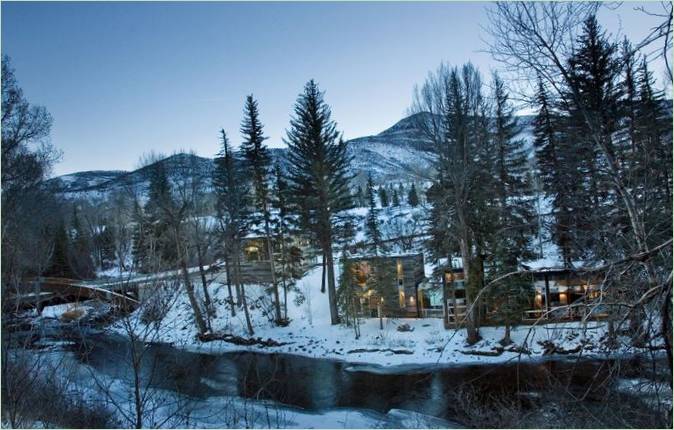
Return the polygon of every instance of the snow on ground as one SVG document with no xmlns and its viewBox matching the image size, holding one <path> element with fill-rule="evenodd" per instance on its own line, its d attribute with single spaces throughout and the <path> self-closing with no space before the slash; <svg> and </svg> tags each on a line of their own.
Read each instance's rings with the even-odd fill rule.
<svg viewBox="0 0 674 430">
<path fill-rule="evenodd" d="M 82 304 L 76 303 L 68 303 L 66 304 L 62 304 L 50 306 L 45 307 L 42 311 L 41 318 L 51 318 L 60 319 L 65 314 L 70 314 L 78 319 L 87 315 L 91 311 L 92 307 L 83 303 Z"/>
<path fill-rule="evenodd" d="M 270 353 L 287 353 L 310 357 L 340 360 L 355 364 L 351 370 L 391 371 L 431 365 L 456 365 L 502 363 L 514 360 L 534 360 L 544 358 L 543 342 L 551 342 L 566 350 L 583 348 L 583 356 L 605 357 L 607 353 L 604 349 L 602 339 L 606 333 L 606 323 L 589 321 L 584 326 L 579 322 L 570 322 L 520 326 L 512 328 L 511 337 L 516 346 L 526 346 L 530 354 L 498 350 L 504 331 L 502 327 L 481 327 L 480 332 L 483 339 L 473 346 L 466 345 L 466 330 L 445 330 L 441 319 L 406 319 L 384 318 L 381 331 L 379 318 L 362 319 L 360 325 L 361 338 L 355 339 L 353 328 L 343 325 L 331 326 L 327 293 L 321 293 L 321 268 L 317 267 L 308 273 L 298 284 L 298 290 L 305 297 L 302 303 L 294 303 L 299 293 L 289 292 L 288 313 L 291 323 L 286 327 L 277 327 L 264 315 L 263 308 L 272 309 L 269 295 L 259 286 L 246 286 L 254 326 L 256 338 L 272 339 L 285 345 L 273 347 L 237 345 L 223 341 L 200 342 L 197 338 L 197 332 L 188 300 L 184 294 L 179 294 L 161 323 L 157 336 L 154 340 L 195 351 L 217 353 L 243 350 Z M 232 317 L 226 307 L 227 287 L 221 284 L 213 284 L 210 291 L 218 313 L 212 324 L 212 331 L 248 337 L 244 315 L 239 308 Z M 406 323 L 413 330 L 401 332 L 396 329 Z M 139 317 L 140 310 L 134 314 Z"/>
<path fill-rule="evenodd" d="M 629 379 L 623 378 L 618 380 L 617 387 L 618 391 L 630 394 L 634 394 L 639 396 L 649 404 L 655 407 L 662 406 L 672 409 L 672 390 L 668 383 L 661 381 L 655 381 L 644 378 L 639 378 Z"/>
</svg>

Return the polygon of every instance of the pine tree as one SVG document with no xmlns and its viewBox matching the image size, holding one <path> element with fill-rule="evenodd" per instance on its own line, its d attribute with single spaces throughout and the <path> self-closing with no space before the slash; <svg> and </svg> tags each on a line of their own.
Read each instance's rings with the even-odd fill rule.
<svg viewBox="0 0 674 430">
<path fill-rule="evenodd" d="M 346 320 L 346 325 L 353 327 L 355 339 L 360 339 L 360 323 L 359 319 L 360 303 L 360 299 L 363 293 L 362 289 L 358 283 L 357 277 L 356 262 L 344 256 L 341 260 L 341 269 L 339 278 L 338 301 L 340 309 Z"/>
<path fill-rule="evenodd" d="M 393 207 L 397 207 L 400 206 L 400 201 L 398 193 L 398 191 L 394 189 L 393 192 L 392 201 L 392 205 Z"/>
<path fill-rule="evenodd" d="M 165 166 L 162 161 L 158 161 L 146 168 L 149 176 L 148 200 L 143 209 L 144 217 L 143 232 L 145 236 L 142 242 L 147 248 L 142 252 L 153 261 L 146 261 L 145 270 L 158 271 L 169 269 L 177 260 L 176 248 L 170 236 L 170 222 L 168 214 L 174 212 L 175 206 L 171 186 Z"/>
<path fill-rule="evenodd" d="M 283 318 L 286 322 L 288 318 L 287 298 L 289 290 L 295 289 L 295 284 L 304 274 L 302 262 L 302 251 L 292 244 L 292 236 L 298 233 L 293 217 L 291 213 L 289 191 L 287 181 L 283 175 L 280 165 L 276 164 L 274 167 L 274 188 L 273 193 L 276 198 L 272 200 L 272 204 L 278 215 L 273 226 L 273 233 L 279 242 L 281 251 L 280 255 L 278 272 L 280 276 L 283 289 Z"/>
<path fill-rule="evenodd" d="M 387 191 L 385 186 L 380 186 L 378 190 L 378 192 L 380 203 L 382 208 L 385 208 L 389 206 L 389 200 Z"/>
<path fill-rule="evenodd" d="M 518 137 L 521 130 L 502 80 L 495 73 L 493 82 L 494 90 L 494 101 L 495 107 L 493 137 L 493 152 L 496 156 L 494 161 L 495 193 L 498 210 L 498 223 L 499 229 L 496 240 L 505 245 L 506 259 L 511 269 L 515 269 L 518 261 L 525 260 L 533 257 L 530 247 L 532 236 L 535 230 L 534 225 L 535 213 L 533 198 L 531 194 L 530 172 L 524 140 Z"/>
<path fill-rule="evenodd" d="M 419 204 L 419 199 L 417 193 L 416 188 L 414 184 L 412 184 L 408 193 L 407 200 L 408 204 L 413 207 L 417 207 Z"/>
<path fill-rule="evenodd" d="M 71 279 L 76 277 L 71 267 L 68 256 L 69 252 L 69 239 L 65 223 L 61 220 L 56 229 L 54 239 L 54 245 L 49 269 L 45 271 L 45 275 L 56 277 L 67 278 Z"/>
<path fill-rule="evenodd" d="M 656 201 L 660 200 L 663 204 L 659 206 L 665 209 L 664 217 L 671 213 L 672 191 L 672 148 L 670 144 L 669 134 L 671 130 L 671 115 L 664 108 L 664 97 L 662 91 L 655 91 L 652 74 L 648 69 L 648 63 L 644 60 L 640 67 L 637 80 L 639 99 L 636 110 L 637 121 L 635 133 L 638 149 L 638 166 L 641 189 L 656 191 L 656 195 L 651 197 Z"/>
<path fill-rule="evenodd" d="M 493 197 L 487 186 L 491 181 L 489 126 L 486 113 L 486 103 L 482 95 L 481 75 L 469 62 L 460 69 L 441 66 L 437 73 L 428 78 L 421 92 L 432 97 L 417 97 L 417 112 L 430 112 L 438 116 L 429 116 L 437 124 L 426 131 L 428 137 L 433 142 L 436 158 L 435 164 L 436 176 L 427 194 L 431 209 L 429 217 L 431 239 L 427 242 L 433 258 L 450 260 L 458 252 L 461 256 L 466 287 L 466 303 L 468 310 L 465 320 L 468 343 L 473 344 L 479 340 L 479 292 L 483 284 L 484 260 L 489 229 L 493 229 L 489 205 Z"/>
<path fill-rule="evenodd" d="M 494 278 L 519 270 L 519 263 L 534 257 L 531 247 L 535 222 L 534 204 L 529 181 L 530 175 L 526 151 L 523 140 L 517 137 L 521 130 L 503 82 L 495 72 L 493 80 L 494 121 L 492 134 L 494 193 L 493 205 L 495 206 L 495 229 L 490 239 L 492 254 L 490 276 Z M 511 276 L 492 287 L 491 297 L 495 302 L 497 316 L 505 326 L 504 344 L 510 344 L 510 326 L 519 321 L 532 289 L 531 283 Z"/>
<path fill-rule="evenodd" d="M 327 266 L 328 292 L 332 325 L 339 321 L 336 299 L 333 250 L 333 223 L 336 213 L 352 207 L 349 183 L 351 177 L 348 172 L 350 160 L 346 150 L 346 145 L 339 137 L 335 122 L 331 120 L 331 113 L 316 83 L 312 80 L 305 85 L 303 93 L 299 96 L 294 109 L 294 114 L 285 141 L 289 148 L 288 159 L 289 163 L 288 172 L 289 187 L 305 230 L 313 233 L 314 237 L 322 249 Z"/>
<path fill-rule="evenodd" d="M 244 118 L 241 125 L 241 132 L 244 139 L 240 149 L 248 165 L 248 169 L 251 174 L 254 194 L 254 203 L 257 210 L 261 215 L 265 233 L 272 285 L 272 290 L 274 298 L 275 319 L 277 323 L 281 323 L 281 308 L 278 284 L 276 278 L 276 269 L 274 260 L 271 229 L 271 223 L 270 200 L 268 179 L 271 160 L 268 149 L 264 143 L 263 126 L 259 118 L 258 106 L 252 95 L 248 95 L 244 111 Z"/>
<path fill-rule="evenodd" d="M 92 251 L 91 240 L 86 230 L 82 227 L 76 205 L 73 205 L 72 225 L 71 229 L 72 233 L 70 253 L 70 264 L 76 277 L 80 279 L 91 279 L 95 277 L 95 272 L 92 257 Z"/>
<path fill-rule="evenodd" d="M 366 228 L 365 230 L 366 236 L 372 244 L 372 248 L 375 254 L 378 254 L 382 246 L 382 239 L 379 227 L 378 210 L 376 206 L 374 186 L 372 176 L 368 174 L 367 191 L 367 196 L 369 208 L 366 220 Z"/>
<path fill-rule="evenodd" d="M 575 156 L 578 175 L 582 178 L 582 188 L 574 195 L 577 221 L 575 239 L 580 257 L 587 258 L 605 257 L 614 251 L 610 238 L 621 220 L 622 215 L 615 212 L 616 196 L 613 188 L 614 182 L 610 172 L 616 167 L 618 147 L 613 139 L 619 126 L 621 89 L 619 84 L 621 69 L 615 44 L 610 42 L 600 27 L 595 16 L 590 16 L 585 21 L 573 55 L 569 59 L 569 76 L 564 105 L 567 117 L 566 131 L 568 135 L 565 143 L 569 153 Z"/>
<path fill-rule="evenodd" d="M 534 144 L 537 166 L 546 195 L 552 199 L 552 214 L 554 218 L 552 230 L 554 240 L 560 249 L 565 267 L 571 267 L 575 253 L 574 229 L 576 214 L 575 198 L 574 194 L 580 191 L 580 182 L 575 165 L 577 161 L 563 145 L 563 135 L 560 115 L 553 111 L 553 106 L 542 80 L 539 79 L 537 97 L 538 112 L 534 120 Z"/>
<path fill-rule="evenodd" d="M 225 254 L 227 261 L 228 270 L 236 284 L 237 294 L 243 306 L 249 335 L 253 336 L 254 332 L 248 309 L 246 297 L 241 280 L 240 265 L 242 240 L 248 232 L 250 215 L 250 201 L 248 183 L 245 179 L 245 171 L 240 160 L 236 159 L 230 147 L 225 131 L 221 130 L 222 147 L 215 160 L 215 167 L 212 180 L 216 199 L 216 209 L 223 241 L 226 245 Z M 230 303 L 233 308 L 231 288 L 229 292 Z"/>
</svg>

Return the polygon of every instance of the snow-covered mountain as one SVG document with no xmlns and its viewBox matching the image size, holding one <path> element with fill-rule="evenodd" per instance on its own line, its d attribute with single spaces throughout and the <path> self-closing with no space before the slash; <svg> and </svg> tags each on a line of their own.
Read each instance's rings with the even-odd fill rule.
<svg viewBox="0 0 674 430">
<path fill-rule="evenodd" d="M 430 151 L 430 144 L 418 127 L 419 121 L 424 120 L 421 113 L 403 119 L 391 127 L 376 135 L 357 138 L 347 141 L 348 151 L 352 158 L 352 172 L 359 183 L 363 183 L 368 173 L 372 175 L 375 182 L 380 183 L 392 180 L 399 181 L 426 181 L 432 176 L 432 155 Z M 48 182 L 67 197 L 103 197 L 111 192 L 133 189 L 142 193 L 146 190 L 149 183 L 150 166 L 131 171 L 91 171 L 79 172 L 61 176 L 52 179 Z M 194 163 L 203 175 L 210 175 L 213 168 L 213 159 L 183 153 L 170 156 L 160 161 L 166 169 L 170 176 L 178 176 L 181 169 Z M 287 150 L 283 148 L 271 148 L 273 160 L 285 167 Z M 531 132 L 531 117 L 520 117 L 523 128 L 522 137 L 530 142 Z"/>
</svg>

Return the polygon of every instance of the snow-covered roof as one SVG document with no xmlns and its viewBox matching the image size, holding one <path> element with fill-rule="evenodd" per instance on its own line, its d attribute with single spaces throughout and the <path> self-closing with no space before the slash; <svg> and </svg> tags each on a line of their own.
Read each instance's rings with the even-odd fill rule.
<svg viewBox="0 0 674 430">
<path fill-rule="evenodd" d="M 350 259 L 369 258 L 401 258 L 406 257 L 419 256 L 419 255 L 423 256 L 423 253 L 416 251 L 411 251 L 407 252 L 394 253 L 378 254 L 374 254 L 370 252 L 359 253 L 357 254 L 353 254 L 349 256 Z"/>
</svg>

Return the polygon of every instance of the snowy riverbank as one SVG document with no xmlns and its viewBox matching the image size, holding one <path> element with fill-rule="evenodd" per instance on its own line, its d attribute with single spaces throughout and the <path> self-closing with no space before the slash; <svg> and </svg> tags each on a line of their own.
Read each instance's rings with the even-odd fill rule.
<svg viewBox="0 0 674 430">
<path fill-rule="evenodd" d="M 281 346 L 239 345 L 220 340 L 205 342 L 199 340 L 187 297 L 180 293 L 161 322 L 158 331 L 151 341 L 165 343 L 192 351 L 215 353 L 242 351 L 294 354 L 308 357 L 338 360 L 353 363 L 358 370 L 385 371 L 386 367 L 401 370 L 412 370 L 417 367 L 433 365 L 449 366 L 456 365 L 505 363 L 517 360 L 532 361 L 558 357 L 587 357 L 604 358 L 634 349 L 629 347 L 629 339 L 624 339 L 625 345 L 610 351 L 605 348 L 606 323 L 590 321 L 584 325 L 580 322 L 555 323 L 513 327 L 511 337 L 514 343 L 504 348 L 498 343 L 504 333 L 502 327 L 484 327 L 479 330 L 483 340 L 469 347 L 465 341 L 465 330 L 445 330 L 441 319 L 384 319 L 384 328 L 380 329 L 379 318 L 361 319 L 360 337 L 356 339 L 352 328 L 343 325 L 331 326 L 330 322 L 327 295 L 320 292 L 320 269 L 316 268 L 302 279 L 298 286 L 305 300 L 301 303 L 296 302 L 297 294 L 290 292 L 288 300 L 288 313 L 291 323 L 286 327 L 277 327 L 264 316 L 260 306 L 251 310 L 255 331 L 254 337 L 279 342 Z M 212 332 L 248 337 L 243 312 L 238 308 L 235 316 L 231 316 L 226 307 L 227 289 L 225 285 L 213 284 L 211 288 L 212 299 L 216 305 L 217 315 L 212 322 Z M 266 296 L 261 286 L 246 286 L 247 295 L 253 299 Z M 120 323 L 112 326 L 116 332 L 124 332 Z M 406 324 L 412 331 L 398 331 L 399 326 Z M 140 318 L 138 310 L 131 318 Z"/>
</svg>

